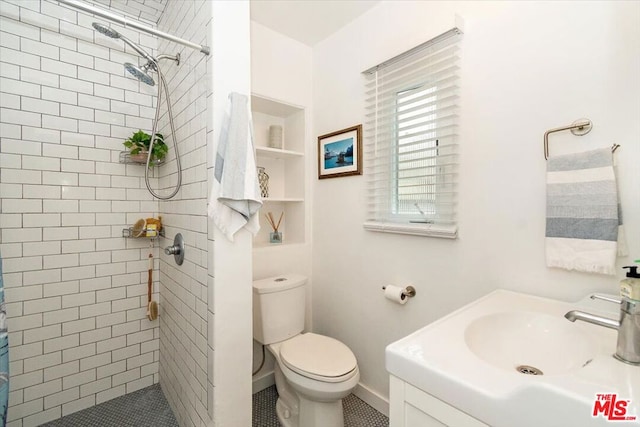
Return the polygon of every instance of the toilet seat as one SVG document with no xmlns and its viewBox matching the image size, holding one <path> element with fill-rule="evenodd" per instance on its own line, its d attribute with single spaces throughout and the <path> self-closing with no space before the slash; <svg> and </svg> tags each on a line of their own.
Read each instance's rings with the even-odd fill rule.
<svg viewBox="0 0 640 427">
<path fill-rule="evenodd" d="M 332 338 L 312 333 L 305 333 L 294 337 L 282 343 L 279 351 L 280 359 L 285 366 L 298 374 L 308 378 L 323 382 L 341 382 L 347 380 L 357 373 L 357 361 L 351 350 L 344 344 Z"/>
</svg>

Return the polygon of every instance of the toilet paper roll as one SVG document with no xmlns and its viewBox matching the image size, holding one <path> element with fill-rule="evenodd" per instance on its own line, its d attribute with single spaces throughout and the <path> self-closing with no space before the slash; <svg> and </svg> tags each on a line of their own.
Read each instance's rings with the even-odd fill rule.
<svg viewBox="0 0 640 427">
<path fill-rule="evenodd" d="M 390 300 L 399 304 L 403 305 L 407 303 L 408 299 L 403 293 L 404 289 L 400 287 L 392 285 L 387 285 L 384 290 L 384 294 L 386 298 Z"/>
</svg>

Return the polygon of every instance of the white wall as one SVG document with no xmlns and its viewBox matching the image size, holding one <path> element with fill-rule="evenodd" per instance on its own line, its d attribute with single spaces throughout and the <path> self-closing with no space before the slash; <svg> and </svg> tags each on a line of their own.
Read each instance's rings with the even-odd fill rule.
<svg viewBox="0 0 640 427">
<path fill-rule="evenodd" d="M 303 243 L 276 247 L 266 247 L 253 249 L 253 280 L 271 277 L 286 273 L 297 273 L 309 277 L 308 289 L 312 287 L 311 272 L 311 207 L 310 182 L 316 171 L 315 165 L 316 153 L 312 143 L 311 121 L 312 87 L 312 48 L 252 21 L 251 26 L 251 77 L 252 93 L 284 103 L 305 109 L 305 142 L 306 149 L 304 186 L 306 199 L 304 212 L 306 228 Z M 273 358 L 267 350 L 267 360 L 261 371 L 255 376 L 254 380 L 264 378 L 273 372 Z M 254 365 L 258 365 L 261 358 L 261 346 L 254 341 L 253 352 Z M 307 327 L 310 327 L 311 307 L 309 290 L 308 296 L 307 309 L 308 316 Z M 269 385 L 269 381 L 259 383 L 263 385 Z M 262 386 L 254 386 L 254 392 Z"/>
<path fill-rule="evenodd" d="M 211 83 L 208 79 L 207 68 L 213 60 L 213 55 L 204 55 L 197 50 L 160 38 L 157 52 L 173 55 L 179 52 L 181 56 L 179 65 L 167 60 L 160 63 L 168 83 L 176 134 L 170 137 L 171 131 L 168 120 L 166 98 L 162 93 L 160 129 L 169 144 L 167 163 L 160 168 L 159 188 L 154 191 L 165 195 L 173 191 L 177 183 L 174 144 L 179 148 L 182 170 L 182 186 L 174 198 L 159 203 L 167 238 L 161 240 L 161 247 L 170 246 L 177 232 L 185 238 L 185 258 L 181 267 L 176 264 L 173 257 L 160 253 L 160 383 L 179 424 L 184 427 L 206 425 L 210 418 L 208 411 L 208 394 L 212 380 L 208 375 L 209 339 L 208 292 L 207 269 L 207 132 L 211 123 L 207 116 L 212 113 L 206 100 L 211 94 Z M 169 1 L 157 25 L 160 30 L 200 44 L 209 45 L 212 20 L 211 6 L 205 2 L 185 2 Z"/>
<path fill-rule="evenodd" d="M 311 104 L 312 86 L 311 72 L 312 60 L 312 49 L 304 44 L 283 35 L 251 20 L 251 74 L 252 92 L 267 97 L 294 105 L 307 107 Z"/>
<path fill-rule="evenodd" d="M 361 383 L 383 397 L 388 396 L 388 380 L 384 365 L 384 346 L 494 289 L 501 288 L 569 300 L 593 291 L 617 292 L 618 277 L 591 275 L 546 268 L 544 256 L 545 207 L 545 162 L 542 154 L 542 136 L 546 130 L 586 116 L 595 123 L 591 133 L 580 138 L 567 133 L 552 135 L 549 149 L 555 154 L 618 144 L 619 181 L 631 255 L 618 263 L 621 267 L 640 257 L 640 173 L 637 165 L 640 158 L 640 2 L 409 2 L 384 2 L 313 48 L 314 136 L 364 122 L 361 72 L 438 34 L 433 32 L 458 12 L 465 22 L 462 63 L 459 211 L 459 238 L 454 241 L 368 232 L 361 229 L 365 216 L 365 177 L 353 177 L 313 181 L 313 296 L 314 330 L 343 340 L 356 354 L 361 370 Z M 382 284 L 415 285 L 418 295 L 403 307 L 383 299 Z"/>
<path fill-rule="evenodd" d="M 234 242 L 230 242 L 208 219 L 208 277 L 210 293 L 209 300 L 209 341 L 211 345 L 209 357 L 209 371 L 212 387 L 209 391 L 209 412 L 215 426 L 249 426 L 251 422 L 251 369 L 252 321 L 251 308 L 252 282 L 251 233 L 241 229 L 235 236 Z M 211 188 L 215 155 L 224 113 L 228 105 L 228 94 L 234 92 L 249 95 L 251 91 L 250 62 L 250 29 L 249 0 L 228 2 L 224 1 L 209 2 L 214 18 L 211 33 L 213 61 L 208 71 L 212 84 L 212 94 L 208 99 L 212 124 L 207 136 L 208 181 Z"/>
<path fill-rule="evenodd" d="M 4 279 L 9 331 L 11 388 L 8 426 L 37 425 L 158 382 L 158 321 L 146 320 L 147 271 L 150 242 L 146 239 L 123 239 L 121 230 L 139 219 L 157 215 L 158 205 L 146 190 L 143 180 L 144 166 L 122 164 L 118 162 L 123 140 L 139 129 L 150 129 L 156 90 L 128 76 L 121 63 L 137 63 L 138 56 L 121 42 L 99 34 L 90 26 L 93 21 L 105 22 L 50 1 L 0 1 L 1 92 L 0 97 L 0 250 L 4 259 Z M 129 38 L 153 53 L 157 42 L 155 38 L 114 26 Z M 152 250 L 157 260 L 157 242 Z"/>
</svg>

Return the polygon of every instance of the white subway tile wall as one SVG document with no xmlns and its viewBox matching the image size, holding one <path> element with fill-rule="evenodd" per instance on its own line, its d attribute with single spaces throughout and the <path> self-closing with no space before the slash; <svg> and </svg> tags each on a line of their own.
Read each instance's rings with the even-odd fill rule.
<svg viewBox="0 0 640 427">
<path fill-rule="evenodd" d="M 210 425 L 209 394 L 212 389 L 213 379 L 208 367 L 209 343 L 207 308 L 208 304 L 207 279 L 207 137 L 207 98 L 210 93 L 207 75 L 207 64 L 212 59 L 195 50 L 158 39 L 158 53 L 181 54 L 181 64 L 177 66 L 169 61 L 163 61 L 161 65 L 169 86 L 177 138 L 171 138 L 167 167 L 161 168 L 159 185 L 168 193 L 176 184 L 173 141 L 177 140 L 183 172 L 182 188 L 174 199 L 159 203 L 169 238 L 180 232 L 184 236 L 186 244 L 186 256 L 183 266 L 177 266 L 172 257 L 161 254 L 160 273 L 160 299 L 162 311 L 160 319 L 160 379 L 166 397 L 180 425 L 185 427 Z M 158 25 L 159 29 L 200 44 L 206 44 L 211 22 L 210 5 L 205 1 L 168 2 Z M 161 118 L 162 134 L 170 134 L 168 117 L 165 113 Z"/>
<path fill-rule="evenodd" d="M 125 73 L 122 62 L 138 63 L 139 58 L 120 41 L 110 39 L 92 30 L 91 22 L 101 20 L 48 0 L 1 0 L 0 7 L 0 249 L 3 259 L 10 348 L 11 389 L 8 427 L 34 426 L 159 382 L 160 340 L 159 321 L 148 322 L 145 314 L 148 255 L 151 249 L 148 239 L 122 239 L 121 230 L 138 219 L 158 215 L 159 205 L 145 190 L 143 166 L 118 164 L 123 139 L 141 127 L 149 132 L 155 104 L 155 88 L 139 83 Z M 154 26 L 164 9 L 165 1 L 117 1 L 117 8 Z M 172 283 L 180 283 L 180 298 L 205 295 L 197 281 L 201 257 L 189 258 L 189 280 L 183 282 L 177 270 L 171 273 Z M 115 26 L 118 30 L 150 51 L 156 52 L 157 39 Z M 197 325 L 193 333 L 179 338 L 199 343 L 194 334 L 205 334 L 206 323 L 184 313 L 188 325 Z M 156 300 L 158 296 L 159 254 L 157 241 L 152 251 L 155 258 Z M 195 255 L 200 239 L 187 235 Z M 101 8 L 112 6 L 110 0 L 99 0 Z M 200 348 L 195 345 L 187 347 L 188 353 Z M 158 187 L 158 179 L 153 177 L 152 186 Z M 190 365 L 197 376 L 196 364 Z"/>
</svg>

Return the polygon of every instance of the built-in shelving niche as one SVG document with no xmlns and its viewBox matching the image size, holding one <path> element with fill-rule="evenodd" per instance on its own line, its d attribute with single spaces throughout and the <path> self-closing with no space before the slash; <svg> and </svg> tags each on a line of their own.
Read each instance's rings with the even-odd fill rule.
<svg viewBox="0 0 640 427">
<path fill-rule="evenodd" d="M 281 212 L 284 212 L 284 218 L 279 229 L 283 234 L 283 245 L 304 243 L 305 235 L 305 113 L 303 108 L 276 101 L 253 94 L 252 99 L 252 110 L 257 161 L 258 166 L 263 166 L 269 177 L 269 197 L 263 200 L 264 204 L 261 210 L 260 217 L 261 230 L 254 240 L 254 247 L 268 247 L 281 246 L 269 243 L 269 233 L 273 230 L 264 215 L 270 211 L 277 220 Z M 281 149 L 269 147 L 269 128 L 272 124 L 283 126 L 283 145 Z"/>
</svg>

